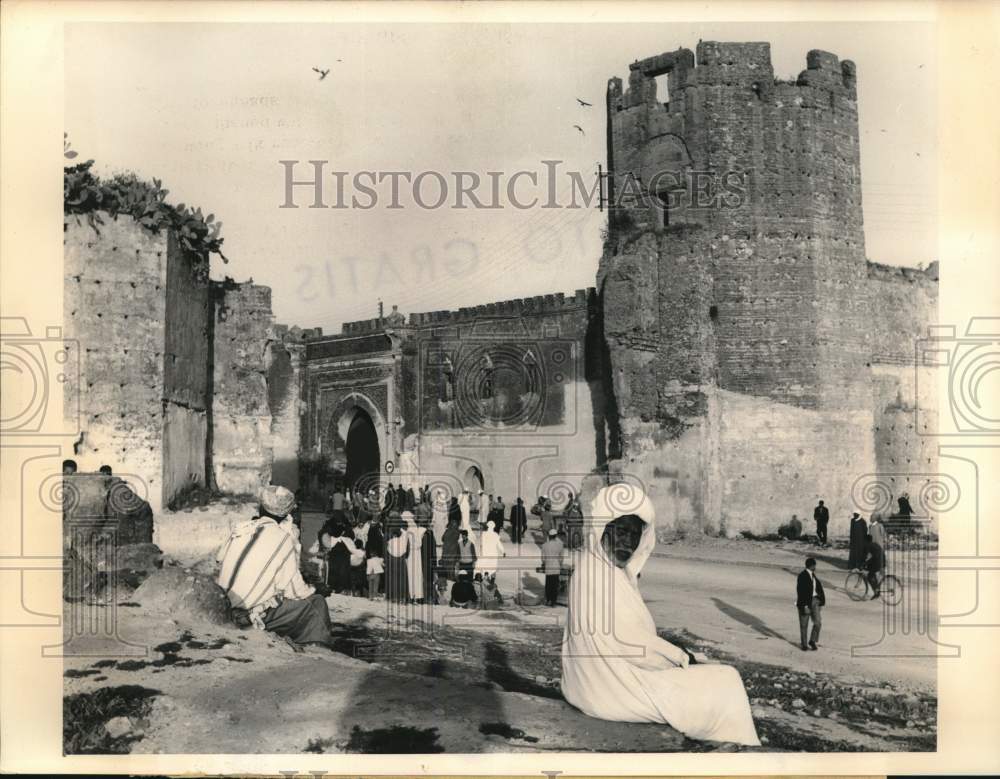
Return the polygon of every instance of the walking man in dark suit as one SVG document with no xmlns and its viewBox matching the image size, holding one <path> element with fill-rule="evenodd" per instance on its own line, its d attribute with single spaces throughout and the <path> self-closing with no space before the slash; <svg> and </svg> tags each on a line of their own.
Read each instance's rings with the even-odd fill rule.
<svg viewBox="0 0 1000 779">
<path fill-rule="evenodd" d="M 827 543 L 827 528 L 829 521 L 829 509 L 824 505 L 824 501 L 820 500 L 814 510 L 814 519 L 816 523 L 816 531 L 819 542 L 825 546 Z"/>
<path fill-rule="evenodd" d="M 818 649 L 818 642 L 822 623 L 821 618 L 821 609 L 825 604 L 825 596 L 822 584 L 815 575 L 816 560 L 811 557 L 805 560 L 805 568 L 799 575 L 797 581 L 797 605 L 800 627 L 800 646 L 803 651 Z M 811 635 L 807 645 L 807 635 L 810 617 L 813 623 Z"/>
</svg>

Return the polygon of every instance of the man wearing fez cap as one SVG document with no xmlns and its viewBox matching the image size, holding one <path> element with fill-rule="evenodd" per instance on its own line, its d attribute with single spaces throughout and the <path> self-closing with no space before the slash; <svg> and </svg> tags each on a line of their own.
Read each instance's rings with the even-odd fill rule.
<svg viewBox="0 0 1000 779">
<path fill-rule="evenodd" d="M 299 568 L 301 549 L 298 529 L 289 517 L 296 506 L 295 495 L 285 487 L 271 485 L 261 490 L 259 515 L 235 527 L 230 537 L 216 555 L 221 565 L 217 581 L 226 593 L 238 621 L 247 621 L 259 629 L 271 631 L 286 638 L 293 645 L 313 643 L 329 645 L 331 626 L 328 607 L 323 597 L 303 580 Z"/>
</svg>

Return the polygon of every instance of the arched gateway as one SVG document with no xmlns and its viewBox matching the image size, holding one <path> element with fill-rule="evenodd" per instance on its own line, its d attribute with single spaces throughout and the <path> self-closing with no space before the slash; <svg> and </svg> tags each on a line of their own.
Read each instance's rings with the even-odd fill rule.
<svg viewBox="0 0 1000 779">
<path fill-rule="evenodd" d="M 356 408 L 351 416 L 347 431 L 345 447 L 346 458 L 345 471 L 346 485 L 352 488 L 360 481 L 366 482 L 372 479 L 372 474 L 380 473 L 381 465 L 380 449 L 376 429 L 370 415 L 362 409 Z"/>
<path fill-rule="evenodd" d="M 381 482 L 384 455 L 388 455 L 384 417 L 374 402 L 362 393 L 354 392 L 342 398 L 330 415 L 328 427 L 324 432 L 322 444 L 324 451 L 329 452 L 332 467 L 348 487 L 354 489 L 361 488 L 366 491 L 372 487 L 377 488 Z"/>
</svg>

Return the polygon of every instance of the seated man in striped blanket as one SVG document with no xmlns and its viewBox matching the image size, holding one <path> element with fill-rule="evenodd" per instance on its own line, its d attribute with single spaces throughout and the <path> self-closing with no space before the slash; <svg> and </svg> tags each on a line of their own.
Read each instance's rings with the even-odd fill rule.
<svg viewBox="0 0 1000 779">
<path fill-rule="evenodd" d="M 290 517 L 296 503 L 294 495 L 284 487 L 270 485 L 261 492 L 259 516 L 237 526 L 228 540 L 218 552 L 217 559 L 222 565 L 216 582 L 226 592 L 233 610 L 245 610 L 254 627 L 274 632 L 294 644 L 318 643 L 329 646 L 331 626 L 328 607 L 323 597 L 304 581 L 299 570 L 301 547 L 297 528 Z"/>
</svg>

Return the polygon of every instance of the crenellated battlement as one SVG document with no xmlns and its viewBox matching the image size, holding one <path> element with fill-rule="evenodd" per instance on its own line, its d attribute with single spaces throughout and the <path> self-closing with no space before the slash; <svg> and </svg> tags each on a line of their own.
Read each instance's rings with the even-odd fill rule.
<svg viewBox="0 0 1000 779">
<path fill-rule="evenodd" d="M 805 54 L 805 69 L 791 82 L 774 78 L 770 43 L 700 41 L 693 53 L 685 48 L 632 63 L 626 91 L 612 78 L 608 94 L 609 199 L 612 205 L 608 247 L 599 276 L 605 280 L 605 330 L 636 350 L 632 402 L 640 419 L 669 407 L 655 387 L 698 377 L 716 377 L 723 389 L 772 399 L 804 408 L 866 407 L 870 389 L 850 371 L 867 363 L 865 339 L 855 326 L 867 301 L 860 162 L 855 66 L 817 48 Z M 657 95 L 656 84 L 666 75 L 669 95 Z M 647 293 L 648 279 L 656 279 L 656 294 Z M 649 365 L 654 364 L 658 380 L 648 381 Z M 824 293 L 813 300 L 818 282 Z M 650 349 L 659 356 L 650 364 Z"/>
<path fill-rule="evenodd" d="M 622 90 L 622 79 L 614 78 L 609 79 L 607 94 L 609 111 L 616 112 L 643 106 L 653 106 L 673 112 L 683 111 L 682 93 L 689 88 L 703 86 L 719 86 L 742 87 L 753 91 L 760 97 L 768 97 L 774 86 L 820 88 L 838 92 L 856 100 L 856 65 L 850 60 L 840 61 L 837 55 L 821 50 L 810 50 L 806 57 L 806 67 L 793 82 L 776 81 L 771 60 L 770 44 L 765 42 L 734 42 L 700 41 L 695 52 L 684 48 L 631 62 L 627 89 Z M 668 95 L 658 94 L 655 78 L 668 74 Z"/>
<path fill-rule="evenodd" d="M 390 322 L 388 317 L 376 318 L 343 323 L 342 335 L 356 335 L 393 327 L 415 328 L 448 325 L 488 318 L 515 317 L 561 313 L 586 307 L 596 298 L 596 290 L 592 288 L 578 289 L 571 295 L 556 293 L 489 303 L 477 306 L 460 308 L 456 310 L 443 310 L 410 314 L 408 322 L 401 325 Z"/>
<path fill-rule="evenodd" d="M 625 91 L 620 78 L 610 78 L 607 97 L 609 196 L 612 211 L 610 238 L 614 241 L 628 234 L 696 225 L 716 225 L 724 233 L 772 232 L 789 229 L 794 233 L 811 233 L 810 225 L 822 221 L 846 230 L 852 243 L 862 244 L 859 140 L 855 65 L 817 48 L 806 53 L 806 68 L 790 81 L 775 79 L 769 43 L 700 41 L 694 52 L 683 48 L 632 62 Z M 661 92 L 665 75 L 667 95 Z"/>
<path fill-rule="evenodd" d="M 373 332 L 377 330 L 384 329 L 387 325 L 386 321 L 384 317 L 380 318 L 374 318 L 343 323 L 341 331 L 342 335 L 356 335 L 364 333 Z"/>
<path fill-rule="evenodd" d="M 272 293 L 271 287 L 256 284 L 251 280 L 244 282 L 238 282 L 227 276 L 224 280 L 210 282 L 213 297 L 217 302 L 217 306 L 223 309 L 234 306 L 249 310 L 265 310 L 270 314 Z"/>
<path fill-rule="evenodd" d="M 323 337 L 323 332 L 321 327 L 311 328 L 302 328 L 298 326 L 291 326 L 283 324 L 273 324 L 272 331 L 275 339 L 287 343 L 294 343 Z"/>
</svg>

